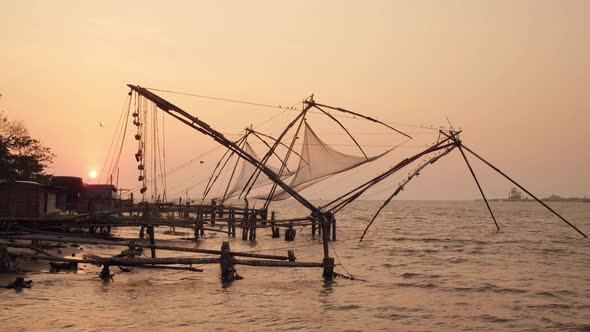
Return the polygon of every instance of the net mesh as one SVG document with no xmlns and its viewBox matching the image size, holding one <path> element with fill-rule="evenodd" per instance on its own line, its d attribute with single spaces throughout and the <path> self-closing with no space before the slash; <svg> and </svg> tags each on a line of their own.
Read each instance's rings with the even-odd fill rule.
<svg viewBox="0 0 590 332">
<path fill-rule="evenodd" d="M 250 163 L 242 159 L 240 159 L 236 173 L 236 175 L 233 179 L 228 189 L 225 199 L 229 199 L 237 196 L 241 194 L 243 190 L 248 184 L 254 173 L 257 173 L 257 168 Z M 270 184 L 272 182 L 266 175 L 260 174 L 251 188 L 256 188 Z M 244 151 L 260 161 L 261 159 L 251 145 L 246 141 L 243 147 Z M 278 174 L 279 169 L 273 166 L 267 165 L 272 171 Z M 285 171 L 282 178 L 286 178 L 292 175 L 294 173 Z"/>
<path fill-rule="evenodd" d="M 350 155 L 340 152 L 323 142 L 312 129 L 306 121 L 303 145 L 301 154 L 302 160 L 300 160 L 297 170 L 289 182 L 290 187 L 299 191 L 304 189 L 333 175 L 353 169 L 366 163 L 374 160 L 386 154 L 389 150 L 379 155 L 368 158 Z M 278 190 L 272 198 L 274 200 L 282 200 L 291 197 L 288 193 L 283 190 Z M 262 195 L 256 198 L 267 198 Z"/>
</svg>

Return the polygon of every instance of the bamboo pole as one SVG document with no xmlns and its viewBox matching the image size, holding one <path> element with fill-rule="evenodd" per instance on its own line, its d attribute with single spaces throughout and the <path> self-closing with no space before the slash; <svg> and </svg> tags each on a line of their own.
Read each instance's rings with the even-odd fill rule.
<svg viewBox="0 0 590 332">
<path fill-rule="evenodd" d="M 9 239 L 20 240 L 35 240 L 51 242 L 69 242 L 81 244 L 100 245 L 128 247 L 134 243 L 136 247 L 151 248 L 152 246 L 148 244 L 143 244 L 135 240 L 129 241 L 102 241 L 78 239 L 66 239 L 62 238 L 60 239 L 41 237 L 34 237 L 21 236 L 17 237 L 12 237 Z M 153 248 L 159 250 L 186 252 L 188 252 L 217 255 L 221 254 L 220 250 L 194 248 L 190 248 L 161 245 L 154 245 Z M 271 255 L 243 252 L 231 252 L 231 256 L 242 257 L 277 260 L 289 260 L 288 256 Z"/>
<path fill-rule="evenodd" d="M 80 259 L 74 259 L 54 257 L 50 257 L 42 255 L 33 255 L 8 252 L 8 257 L 52 261 L 71 262 L 101 265 L 131 266 L 158 265 L 180 265 L 203 264 L 214 264 L 219 263 L 219 258 L 197 258 L 179 257 L 157 258 L 121 257 L 104 258 L 100 257 L 93 259 L 84 258 Z"/>
<path fill-rule="evenodd" d="M 461 143 L 461 146 L 466 150 L 479 159 L 494 170 L 503 176 L 530 196 L 546 208 L 568 225 L 575 230 L 580 234 L 586 238 L 588 238 L 588 236 L 567 220 L 538 198 L 514 180 L 500 170 L 482 157 Z"/>
<path fill-rule="evenodd" d="M 268 267 L 324 267 L 324 263 L 312 262 L 300 262 L 278 261 L 269 261 L 255 260 L 251 260 L 233 259 L 233 263 L 237 265 L 263 266 Z"/>
<path fill-rule="evenodd" d="M 459 142 L 457 142 L 457 145 L 461 154 L 465 161 L 473 177 L 485 203 L 498 231 L 500 230 L 500 228 L 494 215 L 488 201 L 478 180 L 473 169 L 472 168 Z"/>
<path fill-rule="evenodd" d="M 363 240 L 369 229 L 380 213 L 385 206 L 387 206 L 391 200 L 401 192 L 404 188 L 414 177 L 418 176 L 421 171 L 427 166 L 435 162 L 452 151 L 455 147 L 455 145 L 451 145 L 447 150 L 440 154 L 432 158 L 420 166 L 403 181 L 398 187 L 383 203 L 374 215 L 370 222 L 367 225 L 359 241 L 359 244 Z"/>
</svg>

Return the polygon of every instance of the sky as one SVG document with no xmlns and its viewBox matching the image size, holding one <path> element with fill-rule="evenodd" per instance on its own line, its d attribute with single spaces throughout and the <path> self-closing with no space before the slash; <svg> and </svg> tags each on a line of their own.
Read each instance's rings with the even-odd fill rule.
<svg viewBox="0 0 590 332">
<path fill-rule="evenodd" d="M 589 138 L 590 34 L 590 1 L 249 1 L 22 1 L 3 2 L 0 19 L 0 107 L 11 119 L 24 121 L 32 134 L 51 147 L 57 156 L 50 172 L 56 175 L 75 175 L 87 178 L 90 171 L 101 169 L 128 92 L 127 83 L 170 90 L 277 105 L 293 105 L 314 92 L 317 102 L 344 107 L 388 122 L 436 127 L 447 126 L 446 117 L 463 130 L 462 141 L 539 196 L 590 196 L 590 153 L 586 145 Z M 402 199 L 475 199 L 480 195 L 459 153 L 455 152 L 428 168 L 398 198 Z M 162 95 L 225 133 L 238 133 L 244 126 L 261 123 L 278 114 L 277 110 L 202 100 L 171 94 Z M 166 124 L 167 169 L 180 165 L 214 147 L 212 141 L 168 117 Z M 472 158 L 472 162 L 489 197 L 505 197 L 511 185 Z M 402 137 L 371 135 L 363 139 L 361 131 L 379 133 L 384 129 L 351 123 L 352 130 L 378 153 L 379 145 L 396 144 Z M 137 174 L 130 147 L 120 165 L 121 186 L 133 187 Z M 403 151 L 408 157 L 433 136 L 423 135 L 424 129 L 399 125 L 398 129 L 417 133 L 417 142 Z M 313 193 L 314 197 L 327 197 L 342 190 L 343 185 L 337 181 Z M 369 198 L 382 198 L 395 189 L 396 181 L 383 186 Z M 206 173 L 199 163 L 189 166 L 185 176 L 196 177 Z M 387 168 L 387 163 L 350 176 L 366 177 Z M 285 115 L 275 127 L 266 127 L 267 132 L 276 134 L 287 119 Z M 322 123 L 314 127 L 319 134 L 335 131 Z M 177 191 L 190 180 L 176 179 Z M 204 165 L 213 165 L 213 158 L 206 158 Z M 347 138 L 339 135 L 333 143 Z"/>
</svg>

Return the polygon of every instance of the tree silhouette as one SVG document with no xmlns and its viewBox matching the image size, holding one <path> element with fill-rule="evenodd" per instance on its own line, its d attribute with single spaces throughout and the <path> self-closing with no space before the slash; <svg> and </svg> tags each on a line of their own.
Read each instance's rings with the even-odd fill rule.
<svg viewBox="0 0 590 332">
<path fill-rule="evenodd" d="M 25 180 L 41 182 L 49 181 L 50 175 L 46 173 L 46 169 L 52 162 L 55 155 L 51 152 L 50 148 L 45 146 L 38 140 L 30 136 L 28 131 L 23 122 L 17 121 L 9 121 L 3 111 L 0 111 L 0 179 L 5 180 Z"/>
</svg>

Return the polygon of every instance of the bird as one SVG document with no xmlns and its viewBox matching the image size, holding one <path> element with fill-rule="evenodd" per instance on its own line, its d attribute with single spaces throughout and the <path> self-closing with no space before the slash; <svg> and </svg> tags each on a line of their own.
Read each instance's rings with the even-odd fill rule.
<svg viewBox="0 0 590 332">
<path fill-rule="evenodd" d="M 200 164 L 203 164 L 205 162 L 202 160 L 201 159 Z"/>
<path fill-rule="evenodd" d="M 104 127 L 102 123 L 99 121 L 99 123 L 100 127 Z"/>
</svg>

